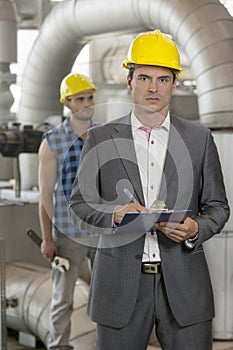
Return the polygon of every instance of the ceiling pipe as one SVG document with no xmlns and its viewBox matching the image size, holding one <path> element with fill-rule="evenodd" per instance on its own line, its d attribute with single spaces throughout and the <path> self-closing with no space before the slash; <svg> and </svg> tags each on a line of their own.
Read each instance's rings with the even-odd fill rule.
<svg viewBox="0 0 233 350">
<path fill-rule="evenodd" d="M 142 1 L 134 0 L 115 0 L 108 2 L 104 0 L 67 0 L 55 6 L 46 18 L 41 28 L 40 33 L 31 51 L 25 70 L 22 83 L 22 92 L 18 115 L 19 121 L 23 123 L 40 123 L 50 115 L 62 113 L 62 106 L 59 102 L 59 84 L 62 79 L 71 69 L 77 55 L 85 44 L 99 34 L 110 33 L 134 33 L 158 28 L 165 32 L 170 33 L 179 46 L 184 52 L 189 60 L 198 87 L 198 101 L 201 123 L 210 125 L 233 126 L 233 84 L 232 80 L 233 72 L 233 23 L 232 18 L 223 5 L 217 0 L 146 0 Z"/>
</svg>

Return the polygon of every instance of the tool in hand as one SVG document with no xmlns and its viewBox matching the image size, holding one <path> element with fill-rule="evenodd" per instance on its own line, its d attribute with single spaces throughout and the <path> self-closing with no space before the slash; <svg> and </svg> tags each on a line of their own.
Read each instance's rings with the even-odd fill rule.
<svg viewBox="0 0 233 350">
<path fill-rule="evenodd" d="M 68 271 L 70 266 L 69 261 L 68 259 L 59 256 L 55 256 L 51 264 L 51 267 L 57 269 L 62 272 L 64 272 Z M 28 229 L 27 232 L 28 237 L 31 238 L 34 243 L 39 247 L 41 246 L 42 242 L 42 240 L 39 235 L 36 234 L 32 229 Z"/>
</svg>

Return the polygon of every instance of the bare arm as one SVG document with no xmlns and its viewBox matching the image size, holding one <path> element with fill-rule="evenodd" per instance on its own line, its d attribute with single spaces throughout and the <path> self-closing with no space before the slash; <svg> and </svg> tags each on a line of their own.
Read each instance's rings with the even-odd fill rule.
<svg viewBox="0 0 233 350">
<path fill-rule="evenodd" d="M 56 254 L 56 246 L 53 240 L 52 235 L 52 225 L 53 205 L 53 201 L 54 187 L 56 182 L 57 174 L 57 163 L 55 153 L 50 150 L 48 142 L 45 138 L 40 146 L 39 153 L 39 184 L 40 192 L 39 211 L 39 215 L 40 223 L 42 234 L 42 238 L 41 253 L 47 260 L 51 262 Z"/>
</svg>

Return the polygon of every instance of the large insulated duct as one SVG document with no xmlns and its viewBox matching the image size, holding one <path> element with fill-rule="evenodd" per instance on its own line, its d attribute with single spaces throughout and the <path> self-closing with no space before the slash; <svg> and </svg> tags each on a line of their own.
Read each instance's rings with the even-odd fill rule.
<svg viewBox="0 0 233 350">
<path fill-rule="evenodd" d="M 131 33 L 157 28 L 172 35 L 189 60 L 194 77 L 197 82 L 200 121 L 205 124 L 218 126 L 233 126 L 233 83 L 232 79 L 233 73 L 233 23 L 232 18 L 224 7 L 218 0 L 145 0 L 141 1 L 135 0 L 113 0 L 108 2 L 104 0 L 66 0 L 60 4 L 56 5 L 44 21 L 39 36 L 34 45 L 27 63 L 22 83 L 22 94 L 18 117 L 19 121 L 23 123 L 42 123 L 47 116 L 61 113 L 62 107 L 59 102 L 59 84 L 65 74 L 69 72 L 78 53 L 85 44 L 99 34 L 110 33 Z"/>
<path fill-rule="evenodd" d="M 52 290 L 51 274 L 49 269 L 24 262 L 11 262 L 6 265 L 6 297 L 9 303 L 7 310 L 7 323 L 8 327 L 26 334 L 32 334 L 37 337 L 47 346 L 49 338 L 49 314 Z M 86 314 L 86 308 L 89 285 L 80 278 L 76 284 L 74 292 L 74 301 L 72 317 L 71 319 L 73 326 L 71 330 L 70 342 L 75 349 L 86 350 L 93 350 L 95 343 L 95 325 L 90 320 Z"/>
</svg>

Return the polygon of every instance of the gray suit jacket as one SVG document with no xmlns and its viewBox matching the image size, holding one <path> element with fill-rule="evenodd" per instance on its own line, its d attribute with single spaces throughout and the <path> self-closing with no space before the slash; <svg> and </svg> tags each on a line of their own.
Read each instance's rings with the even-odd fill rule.
<svg viewBox="0 0 233 350">
<path fill-rule="evenodd" d="M 127 187 L 143 206 L 144 201 L 130 125 L 130 116 L 122 118 L 90 130 L 84 146 L 81 163 L 79 167 L 78 182 L 74 184 L 70 205 L 70 214 L 75 224 L 88 231 L 103 233 L 100 238 L 100 247 L 97 251 L 93 269 L 89 297 L 88 313 L 93 321 L 105 325 L 118 328 L 124 327 L 128 322 L 134 309 L 140 281 L 142 255 L 144 246 L 145 234 L 116 235 L 112 227 L 112 214 L 116 205 L 129 202 L 122 190 Z M 169 208 L 184 209 L 191 209 L 193 218 L 199 222 L 199 233 L 198 240 L 193 249 L 186 248 L 184 244 L 178 244 L 166 237 L 162 232 L 158 232 L 158 238 L 163 269 L 164 281 L 169 303 L 175 318 L 180 325 L 185 326 L 208 320 L 214 317 L 214 307 L 211 283 L 203 249 L 202 243 L 221 231 L 229 216 L 229 212 L 217 150 L 210 132 L 206 127 L 199 126 L 178 117 L 171 116 L 171 127 L 160 195 L 160 199 L 164 199 Z"/>
</svg>

